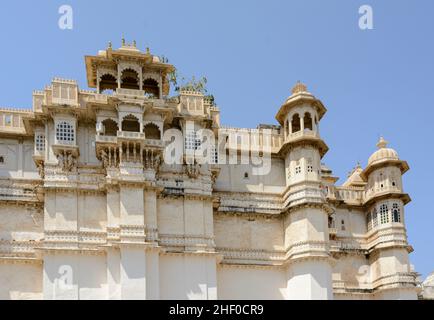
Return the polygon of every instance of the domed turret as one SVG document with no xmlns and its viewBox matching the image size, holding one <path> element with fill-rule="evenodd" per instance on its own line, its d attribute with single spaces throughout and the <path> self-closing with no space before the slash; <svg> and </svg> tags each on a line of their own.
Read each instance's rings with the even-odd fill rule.
<svg viewBox="0 0 434 320">
<path fill-rule="evenodd" d="M 283 128 L 284 141 L 280 150 L 280 154 L 285 160 L 287 185 L 299 184 L 302 181 L 319 181 L 319 177 L 321 172 L 320 161 L 329 148 L 320 137 L 319 130 L 319 122 L 327 110 L 319 99 L 318 99 L 309 92 L 305 84 L 297 82 L 291 91 L 291 96 L 287 98 L 277 113 L 276 118 Z"/>
<path fill-rule="evenodd" d="M 373 153 L 369 158 L 367 167 L 359 175 L 367 182 L 365 194 L 365 205 L 369 208 L 368 213 L 368 230 L 374 230 L 378 227 L 391 227 L 395 223 L 403 223 L 403 213 L 404 205 L 408 203 L 411 199 L 403 190 L 402 181 L 402 174 L 406 172 L 409 168 L 407 162 L 399 159 L 398 154 L 395 150 L 387 147 L 387 142 L 382 136 L 377 144 L 378 150 Z"/>
<path fill-rule="evenodd" d="M 326 299 L 332 297 L 332 262 L 328 244 L 329 239 L 328 228 L 329 210 L 325 203 L 323 180 L 321 176 L 322 172 L 321 159 L 327 151 L 328 147 L 319 135 L 319 122 L 327 110 L 321 101 L 308 92 L 306 85 L 299 82 L 291 89 L 291 95 L 283 104 L 277 113 L 276 117 L 283 129 L 283 143 L 278 154 L 285 160 L 286 182 L 286 188 L 283 196 L 289 217 L 284 224 L 286 238 L 285 243 L 289 248 L 298 247 L 300 243 L 306 244 L 306 249 L 291 255 L 291 271 L 287 280 L 288 299 L 296 298 L 302 288 L 309 288 L 321 278 L 322 286 L 313 294 L 309 289 L 305 290 L 305 297 L 316 299 Z M 321 243 L 321 248 L 310 246 L 311 239 L 315 239 L 315 243 Z M 333 181 L 334 177 L 328 176 L 328 182 Z M 315 258 L 315 266 L 311 263 Z"/>
<path fill-rule="evenodd" d="M 388 148 L 387 147 L 388 142 L 387 142 L 382 136 L 377 144 L 378 150 L 371 155 L 368 160 L 368 165 L 372 165 L 383 161 L 394 160 L 399 160 L 398 154 L 394 149 Z"/>
<path fill-rule="evenodd" d="M 393 167 L 397 167 L 400 171 L 400 175 L 404 174 L 409 168 L 407 162 L 399 159 L 398 153 L 393 149 L 387 147 L 388 143 L 383 137 L 379 137 L 381 138 L 377 144 L 378 150 L 371 155 L 368 160 L 368 165 L 365 169 L 361 174 L 361 176 L 367 179 L 370 174 L 378 169 L 392 166 Z"/>
</svg>

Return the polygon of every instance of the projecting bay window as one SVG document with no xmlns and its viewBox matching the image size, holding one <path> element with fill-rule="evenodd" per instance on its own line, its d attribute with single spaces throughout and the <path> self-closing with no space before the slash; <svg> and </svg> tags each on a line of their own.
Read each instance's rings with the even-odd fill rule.
<svg viewBox="0 0 434 320">
<path fill-rule="evenodd" d="M 45 135 L 43 134 L 37 134 L 39 133 L 35 134 L 35 154 L 42 154 L 45 150 Z"/>
<path fill-rule="evenodd" d="M 201 141 L 197 136 L 196 132 L 194 131 L 187 131 L 186 135 L 185 136 L 185 150 L 198 150 L 200 146 L 201 142 Z"/>
<path fill-rule="evenodd" d="M 394 201 L 388 201 L 376 205 L 366 216 L 367 222 L 367 227 L 368 231 L 376 229 L 380 225 L 385 225 L 390 223 L 402 223 L 402 216 L 401 214 L 402 210 L 401 208 L 402 204 L 398 202 Z"/>
<path fill-rule="evenodd" d="M 62 121 L 58 123 L 57 122 L 55 130 L 56 144 L 73 145 L 75 144 L 75 132 L 74 125 L 70 123 L 65 121 Z"/>
<path fill-rule="evenodd" d="M 63 119 L 59 120 L 55 120 L 54 133 L 54 144 L 51 145 L 53 151 L 56 156 L 67 153 L 71 153 L 74 157 L 78 156 L 79 152 L 78 147 L 76 144 L 76 128 L 75 119 Z"/>
</svg>

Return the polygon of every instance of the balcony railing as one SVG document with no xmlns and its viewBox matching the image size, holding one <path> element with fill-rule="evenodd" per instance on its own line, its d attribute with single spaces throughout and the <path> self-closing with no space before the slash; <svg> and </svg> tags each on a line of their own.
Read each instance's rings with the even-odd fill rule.
<svg viewBox="0 0 434 320">
<path fill-rule="evenodd" d="M 133 89 L 117 88 L 116 91 L 117 94 L 121 95 L 132 96 L 136 96 L 145 97 L 145 91 L 141 90 Z"/>
<path fill-rule="evenodd" d="M 55 145 L 62 146 L 76 146 L 76 141 L 74 140 L 59 140 L 55 139 Z"/>
<path fill-rule="evenodd" d="M 117 143 L 117 136 L 110 136 L 96 135 L 96 142 L 105 143 Z"/>
<path fill-rule="evenodd" d="M 162 147 L 164 146 L 164 142 L 162 140 L 150 139 L 145 139 L 145 145 L 158 147 Z"/>
<path fill-rule="evenodd" d="M 144 145 L 152 147 L 164 147 L 165 143 L 161 140 L 155 139 L 146 139 L 144 133 L 137 132 L 119 131 L 118 131 L 116 136 L 112 136 L 96 135 L 96 142 L 99 143 L 106 143 L 117 144 L 119 138 L 123 139 L 127 139 L 140 140 Z"/>
<path fill-rule="evenodd" d="M 346 188 L 340 187 L 328 187 L 326 195 L 326 197 L 332 200 L 337 200 L 354 203 L 358 203 L 362 202 L 363 198 L 363 191 L 361 190 L 354 190 Z"/>
<path fill-rule="evenodd" d="M 303 130 L 305 131 L 298 131 L 290 134 L 286 137 L 286 141 L 289 141 L 294 140 L 301 137 L 313 137 L 318 138 L 320 137 L 318 133 L 318 132 L 308 129 Z"/>
<path fill-rule="evenodd" d="M 386 193 L 392 192 L 393 193 L 401 193 L 402 191 L 401 189 L 396 186 L 386 186 L 382 188 L 380 188 L 370 189 L 365 192 L 365 201 L 367 201 L 374 197 L 378 195 L 382 195 Z"/>
<path fill-rule="evenodd" d="M 329 230 L 329 234 L 332 235 L 336 235 L 337 233 L 337 228 L 335 227 L 329 227 L 328 230 Z"/>
<path fill-rule="evenodd" d="M 117 136 L 118 138 L 131 139 L 145 139 L 145 134 L 140 132 L 121 131 L 117 131 Z"/>
</svg>

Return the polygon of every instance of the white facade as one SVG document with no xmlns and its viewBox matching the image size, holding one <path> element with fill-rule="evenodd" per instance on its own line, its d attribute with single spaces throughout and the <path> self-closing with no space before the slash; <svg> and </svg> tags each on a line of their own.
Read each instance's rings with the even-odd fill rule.
<svg viewBox="0 0 434 320">
<path fill-rule="evenodd" d="M 124 44 L 119 50 L 110 48 L 86 59 L 88 85 L 98 91 L 80 90 L 74 80 L 55 79 L 45 90 L 33 92 L 33 110 L 0 109 L 0 299 L 415 299 L 417 295 L 416 273 L 410 268 L 408 253 L 413 250 L 407 243 L 404 206 L 411 200 L 403 189 L 401 176 L 409 167 L 383 139 L 378 143 L 379 149 L 370 157 L 366 168 L 356 167 L 342 187 L 334 184 L 338 180 L 320 160 L 329 149 L 319 134 L 320 121 L 327 110 L 300 82 L 275 116 L 280 125 L 261 125 L 256 129 L 228 128 L 220 125 L 220 114 L 212 99 L 190 88 L 182 88 L 177 96 L 169 98 L 169 74 L 175 69 L 149 52 L 140 52 L 135 45 Z M 269 147 L 271 154 L 271 172 L 259 176 L 251 164 L 207 164 L 189 163 L 188 157 L 180 158 L 183 164 L 171 165 L 162 160 L 168 143 L 163 138 L 164 134 L 175 128 L 182 132 L 185 149 L 196 149 L 198 129 L 210 129 L 218 137 L 224 133 L 230 136 L 217 155 L 242 153 L 254 134 L 271 133 L 269 140 L 261 137 L 257 142 L 262 149 Z M 260 160 L 265 154 L 252 155 L 252 159 Z"/>
</svg>

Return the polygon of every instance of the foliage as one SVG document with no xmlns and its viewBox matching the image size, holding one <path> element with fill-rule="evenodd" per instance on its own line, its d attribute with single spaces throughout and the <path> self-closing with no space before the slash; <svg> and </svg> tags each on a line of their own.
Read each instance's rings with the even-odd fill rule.
<svg viewBox="0 0 434 320">
<path fill-rule="evenodd" d="M 185 78 L 181 78 L 181 85 L 175 87 L 175 91 L 185 90 L 199 92 L 203 94 L 207 94 L 206 83 L 207 85 L 207 80 L 204 76 L 200 79 L 196 80 L 194 76 L 189 80 L 187 82 Z"/>
</svg>

